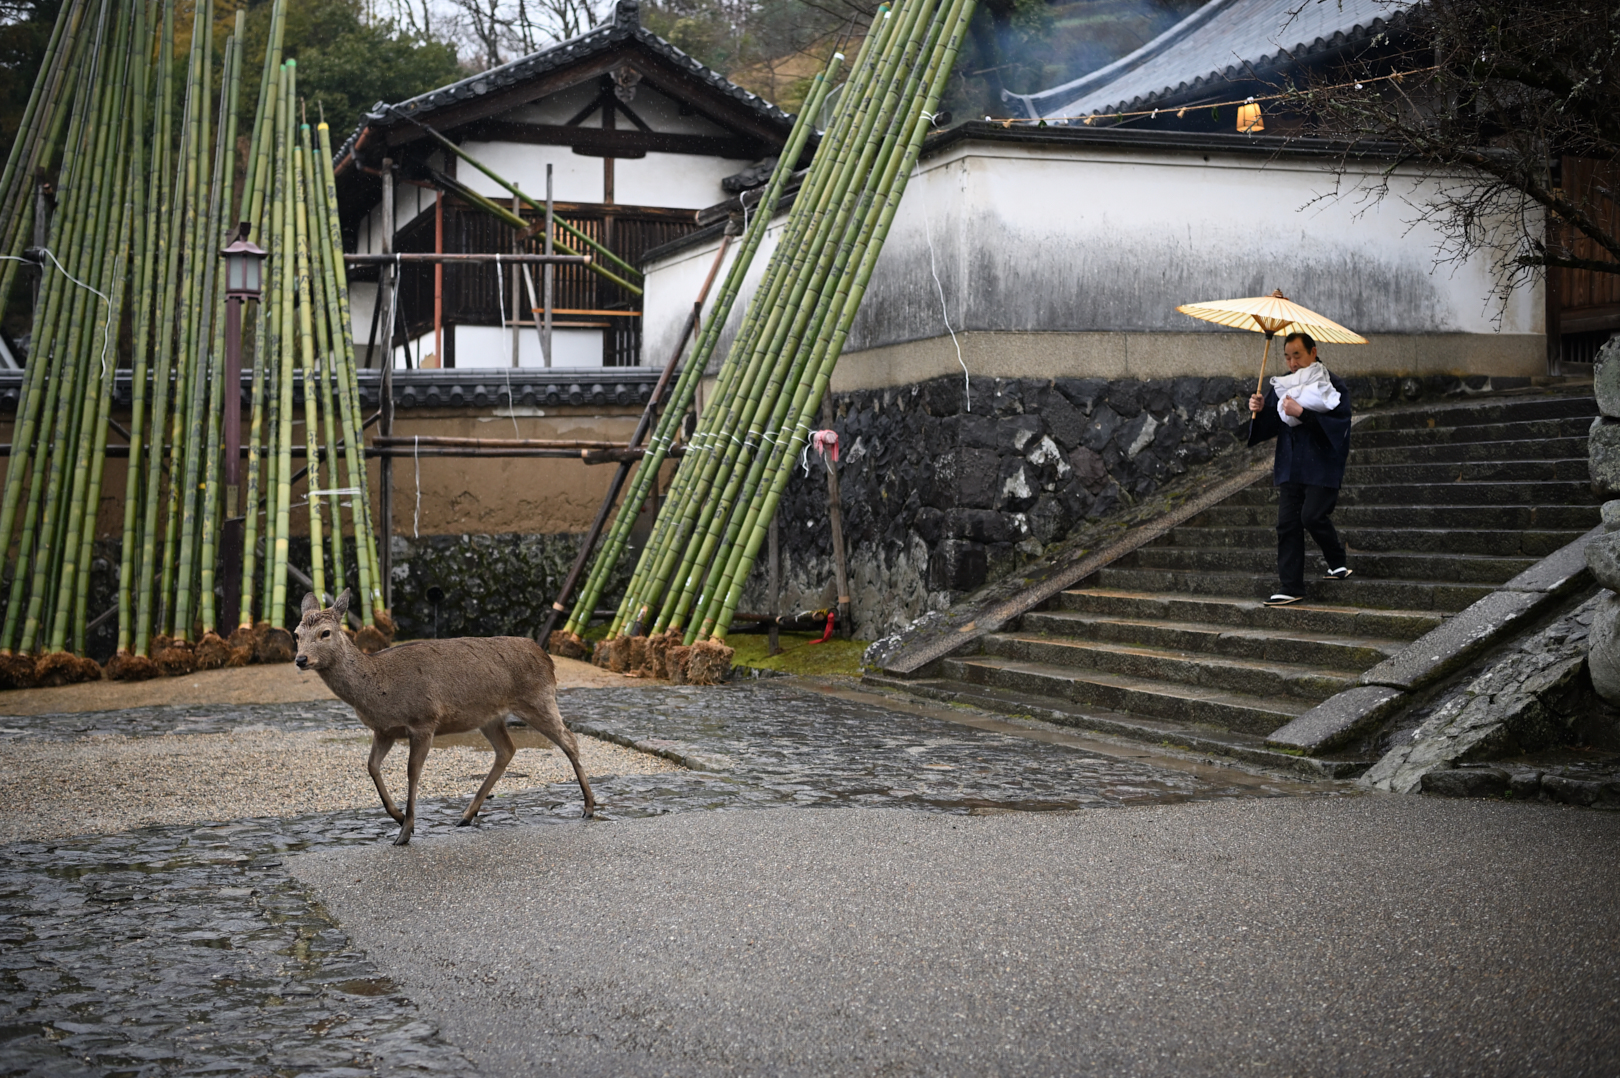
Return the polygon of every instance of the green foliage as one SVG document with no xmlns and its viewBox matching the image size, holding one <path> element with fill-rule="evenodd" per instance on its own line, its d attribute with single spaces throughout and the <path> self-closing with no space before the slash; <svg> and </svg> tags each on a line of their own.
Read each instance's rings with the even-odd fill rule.
<svg viewBox="0 0 1620 1078">
<path fill-rule="evenodd" d="M 861 672 L 861 658 L 869 642 L 836 638 L 815 645 L 809 642 L 821 639 L 818 634 L 781 633 L 779 637 L 781 652 L 774 656 L 768 655 L 768 638 L 766 634 L 734 634 L 725 640 L 736 652 L 733 662 L 736 666 L 776 671 L 797 675 L 840 675 L 859 677 Z"/>
<path fill-rule="evenodd" d="M 453 47 L 444 41 L 424 40 L 387 21 L 367 21 L 362 0 L 293 0 L 288 4 L 284 48 L 286 58 L 297 59 L 300 94 L 306 99 L 312 125 L 322 111 L 336 142 L 342 142 L 376 101 L 398 102 L 464 77 Z M 272 5 L 268 0 L 260 0 L 249 8 L 247 65 L 248 83 L 254 90 L 263 59 Z M 255 94 L 243 93 L 244 120 L 251 125 Z"/>
<path fill-rule="evenodd" d="M 61 5 L 61 0 L 0 0 L 0 144 L 9 146 L 16 137 L 20 123 Z"/>
</svg>

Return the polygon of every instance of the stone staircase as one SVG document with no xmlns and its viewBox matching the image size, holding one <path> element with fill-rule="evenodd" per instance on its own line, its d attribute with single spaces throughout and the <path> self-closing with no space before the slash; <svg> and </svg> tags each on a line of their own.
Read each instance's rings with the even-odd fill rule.
<svg viewBox="0 0 1620 1078">
<path fill-rule="evenodd" d="M 1107 566 L 978 642 L 977 654 L 951 654 L 917 678 L 869 677 L 875 686 L 1226 756 L 1250 763 L 1327 776 L 1354 775 L 1371 763 L 1352 753 L 1307 759 L 1267 747 L 1265 736 L 1357 681 L 1361 674 L 1598 523 L 1600 500 L 1589 491 L 1586 433 L 1597 410 L 1588 387 L 1512 393 L 1372 413 L 1355 426 L 1348 472 L 1334 519 L 1349 548 L 1354 575 L 1343 581 L 1316 580 L 1305 603 L 1271 610 L 1259 601 L 1275 590 L 1275 492 L 1268 477 Z M 1326 567 L 1307 536 L 1307 579 L 1320 578 Z"/>
</svg>

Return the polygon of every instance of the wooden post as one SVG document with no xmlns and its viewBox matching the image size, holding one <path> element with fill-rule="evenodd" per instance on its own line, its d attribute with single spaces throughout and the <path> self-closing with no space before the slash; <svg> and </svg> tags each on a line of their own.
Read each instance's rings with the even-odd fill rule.
<svg viewBox="0 0 1620 1078">
<path fill-rule="evenodd" d="M 444 267 L 443 263 L 434 263 L 434 316 L 435 366 L 441 370 L 446 367 L 443 343 L 443 287 Z M 443 192 L 435 192 L 435 254 L 444 254 L 443 206 L 444 202 Z"/>
<path fill-rule="evenodd" d="M 778 519 L 773 515 L 768 532 L 769 614 L 774 618 L 780 618 L 780 552 Z M 768 628 L 768 655 L 773 656 L 780 653 L 779 638 L 779 624 L 773 619 Z"/>
<path fill-rule="evenodd" d="M 379 507 L 379 571 L 381 576 L 384 607 L 392 611 L 391 535 L 392 531 L 393 479 L 392 458 L 384 457 L 380 460 Z M 389 437 L 393 432 L 392 374 L 394 366 L 393 343 L 397 317 L 394 282 L 397 267 L 387 266 L 384 274 L 385 299 L 388 305 L 379 406 L 381 416 L 379 433 Z M 394 203 L 395 183 L 392 159 L 382 161 L 384 227 L 382 240 L 383 254 L 391 254 L 394 250 L 395 210 Z"/>
<path fill-rule="evenodd" d="M 847 639 L 852 636 L 851 611 L 845 545 L 842 527 L 841 499 L 837 467 L 830 457 L 826 460 L 829 512 L 837 593 L 836 616 L 838 634 Z M 823 398 L 822 420 L 824 429 L 832 429 L 834 418 L 831 394 Z M 772 528 L 776 524 L 773 517 Z"/>
<path fill-rule="evenodd" d="M 547 369 L 553 366 L 553 342 L 552 338 L 553 320 L 554 267 L 548 263 L 543 267 L 543 324 L 542 335 L 543 365 Z M 553 165 L 548 163 L 546 169 L 545 255 L 554 255 L 554 241 Z"/>
</svg>

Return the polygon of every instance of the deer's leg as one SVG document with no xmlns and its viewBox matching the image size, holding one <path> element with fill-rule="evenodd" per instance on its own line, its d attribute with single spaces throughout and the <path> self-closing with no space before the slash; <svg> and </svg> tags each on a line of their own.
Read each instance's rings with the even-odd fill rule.
<svg viewBox="0 0 1620 1078">
<path fill-rule="evenodd" d="M 395 739 L 374 732 L 367 768 L 387 813 L 397 822 L 403 823 L 405 818 L 392 799 L 384 781 L 381 768 L 384 760 L 393 746 Z"/>
<path fill-rule="evenodd" d="M 409 842 L 414 830 L 416 804 L 420 776 L 433 740 L 432 730 L 418 732 L 413 730 L 410 736 L 410 752 L 408 764 L 408 794 L 406 811 L 399 836 L 395 840 L 395 845 L 402 846 Z"/>
<path fill-rule="evenodd" d="M 548 695 L 534 704 L 517 712 L 521 718 L 539 731 L 561 749 L 570 761 L 581 788 L 584 800 L 583 816 L 592 817 L 597 803 L 581 763 L 576 736 L 565 725 L 553 695 Z"/>
<path fill-rule="evenodd" d="M 495 751 L 495 763 L 480 789 L 464 813 L 457 826 L 467 826 L 472 822 L 486 798 L 504 773 L 515 753 L 515 745 L 506 725 L 506 720 L 504 715 L 480 729 Z"/>
</svg>

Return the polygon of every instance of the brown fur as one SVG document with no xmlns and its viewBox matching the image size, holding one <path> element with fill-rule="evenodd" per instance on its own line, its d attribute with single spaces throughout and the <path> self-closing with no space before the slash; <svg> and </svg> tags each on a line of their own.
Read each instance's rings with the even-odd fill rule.
<svg viewBox="0 0 1620 1078">
<path fill-rule="evenodd" d="M 7 654 L 0 655 L 0 688 L 31 688 L 37 684 L 36 660 L 33 656 L 25 654 Z"/>
<path fill-rule="evenodd" d="M 284 629 L 263 624 L 258 631 L 258 639 L 255 646 L 255 661 L 264 664 L 284 663 L 293 661 L 297 648 L 293 635 Z"/>
<path fill-rule="evenodd" d="M 461 818 L 461 825 L 470 824 L 516 751 L 506 725 L 507 715 L 516 715 L 558 745 L 572 764 L 584 798 L 584 815 L 592 816 L 596 802 L 579 757 L 577 739 L 564 723 L 557 707 L 555 668 L 550 656 L 530 639 L 519 637 L 467 638 L 415 641 L 366 656 L 340 630 L 351 597 L 347 589 L 329 609 L 322 610 L 313 594 L 305 596 L 302 619 L 296 632 L 298 667 L 316 671 L 335 694 L 354 707 L 363 724 L 374 733 L 368 769 L 387 813 L 403 826 L 395 844 L 406 845 L 414 830 L 416 798 L 421 771 L 435 735 L 480 730 L 495 749 L 495 764 Z M 407 807 L 401 814 L 386 787 L 379 767 L 395 741 L 404 738 L 410 743 Z"/>
<path fill-rule="evenodd" d="M 666 662 L 668 678 L 672 684 L 679 685 L 687 684 L 687 670 L 692 648 L 685 645 L 671 645 L 666 654 Z"/>
<path fill-rule="evenodd" d="M 42 687 L 53 687 L 102 679 L 101 665 L 93 660 L 63 651 L 45 654 L 39 657 L 36 664 L 36 683 Z"/>
<path fill-rule="evenodd" d="M 225 667 L 230 656 L 230 647 L 215 633 L 211 631 L 202 636 L 195 647 L 196 665 L 197 670 L 210 670 Z"/>
<path fill-rule="evenodd" d="M 147 656 L 133 654 L 127 651 L 121 651 L 110 659 L 105 669 L 104 676 L 110 680 L 133 681 L 143 681 L 158 677 L 161 673 L 155 662 Z"/>
<path fill-rule="evenodd" d="M 687 664 L 686 676 L 688 685 L 719 685 L 728 678 L 735 650 L 719 641 L 711 639 L 697 642 L 692 647 Z"/>
<path fill-rule="evenodd" d="M 555 629 L 550 635 L 547 642 L 547 649 L 552 655 L 578 660 L 589 659 L 591 650 L 589 644 L 577 634 Z"/>
</svg>

